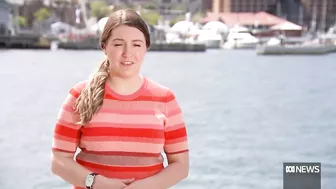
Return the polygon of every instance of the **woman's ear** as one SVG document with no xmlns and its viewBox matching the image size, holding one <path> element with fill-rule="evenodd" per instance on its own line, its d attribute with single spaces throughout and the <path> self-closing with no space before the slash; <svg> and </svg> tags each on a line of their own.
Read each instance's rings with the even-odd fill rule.
<svg viewBox="0 0 336 189">
<path fill-rule="evenodd" d="M 107 55 L 106 49 L 106 45 L 104 44 L 103 43 L 102 48 L 103 50 L 105 55 Z"/>
</svg>

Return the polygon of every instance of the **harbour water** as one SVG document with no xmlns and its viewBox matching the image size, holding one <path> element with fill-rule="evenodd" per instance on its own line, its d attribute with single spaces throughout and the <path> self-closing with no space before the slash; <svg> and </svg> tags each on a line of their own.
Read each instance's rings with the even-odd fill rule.
<svg viewBox="0 0 336 189">
<path fill-rule="evenodd" d="M 257 56 L 254 51 L 244 50 L 232 51 L 214 50 L 200 53 L 151 52 L 147 54 L 142 70 L 144 75 L 172 89 L 175 93 L 184 113 L 188 131 L 190 150 L 190 177 L 173 188 L 178 189 L 282 189 L 282 162 L 305 162 L 310 161 L 322 163 L 322 189 L 336 189 L 336 97 L 336 54 L 321 56 Z M 103 57 L 100 51 L 69 51 L 65 50 L 55 51 L 37 50 L 0 50 L 1 113 L 0 152 L 0 186 L 4 189 L 67 189 L 71 186 L 50 173 L 50 151 L 55 119 L 61 104 L 70 88 L 77 82 L 87 78 Z"/>
</svg>

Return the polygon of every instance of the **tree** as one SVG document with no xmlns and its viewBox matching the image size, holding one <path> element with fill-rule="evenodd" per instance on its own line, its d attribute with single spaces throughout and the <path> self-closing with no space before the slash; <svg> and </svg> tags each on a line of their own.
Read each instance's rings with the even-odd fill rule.
<svg viewBox="0 0 336 189">
<path fill-rule="evenodd" d="M 146 22 L 151 25 L 156 25 L 161 16 L 157 11 L 152 10 L 150 11 L 145 11 L 141 12 L 141 15 Z"/>
<path fill-rule="evenodd" d="M 111 10 L 107 4 L 105 2 L 101 1 L 92 1 L 94 2 L 90 2 L 91 15 L 95 17 L 99 20 L 104 17 L 108 16 L 111 12 Z"/>
<path fill-rule="evenodd" d="M 185 16 L 184 15 L 180 15 L 174 18 L 175 19 L 170 20 L 170 25 L 172 26 L 176 23 L 180 21 L 181 21 L 185 20 Z"/>
<path fill-rule="evenodd" d="M 156 10 L 157 5 L 156 4 L 155 2 L 150 2 L 143 5 L 144 10 L 145 9 L 154 10 Z"/>
<path fill-rule="evenodd" d="M 198 13 L 194 13 L 192 16 L 191 21 L 194 22 L 198 22 L 202 19 L 204 15 L 200 12 L 196 12 Z"/>
<path fill-rule="evenodd" d="M 50 16 L 50 13 L 48 9 L 46 8 L 40 8 L 39 10 L 34 13 L 35 20 L 39 22 L 40 22 L 46 19 Z"/>
<path fill-rule="evenodd" d="M 14 20 L 15 24 L 20 26 L 21 27 L 26 27 L 27 25 L 27 19 L 25 17 L 21 16 L 18 16 L 14 18 Z"/>
</svg>

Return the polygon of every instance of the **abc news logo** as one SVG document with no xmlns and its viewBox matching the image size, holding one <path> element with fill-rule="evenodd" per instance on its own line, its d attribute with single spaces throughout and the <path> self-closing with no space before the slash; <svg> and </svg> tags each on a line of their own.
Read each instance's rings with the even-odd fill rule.
<svg viewBox="0 0 336 189">
<path fill-rule="evenodd" d="M 285 168 L 285 172 L 288 173 L 299 173 L 301 174 L 308 173 L 306 174 L 311 173 L 309 174 L 314 173 L 320 173 L 320 166 L 318 165 L 313 165 L 315 166 L 311 165 L 286 165 Z"/>
</svg>

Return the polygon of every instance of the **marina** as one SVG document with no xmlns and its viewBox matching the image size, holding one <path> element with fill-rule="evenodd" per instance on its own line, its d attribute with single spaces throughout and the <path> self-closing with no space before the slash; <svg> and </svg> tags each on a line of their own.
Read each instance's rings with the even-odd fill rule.
<svg viewBox="0 0 336 189">
<path fill-rule="evenodd" d="M 168 20 L 159 19 L 157 23 L 147 25 L 151 35 L 152 44 L 149 51 L 176 52 L 203 52 L 214 49 L 219 49 L 224 51 L 242 49 L 253 49 L 257 55 L 276 55 L 299 54 L 321 55 L 335 52 L 336 40 L 336 22 L 332 25 L 321 25 L 319 29 L 316 28 L 317 12 L 314 8 L 312 15 L 311 26 L 308 31 L 306 26 L 293 23 L 283 17 L 277 16 L 264 11 L 254 12 L 220 12 L 210 11 L 195 19 L 190 11 L 184 14 L 178 14 L 181 18 L 173 24 Z M 54 50 L 61 49 L 84 50 L 100 50 L 98 42 L 102 31 L 107 21 L 108 16 L 97 18 L 90 16 L 87 9 L 81 2 L 78 7 L 74 7 L 76 22 L 74 25 L 51 18 L 41 23 L 33 30 L 27 30 L 19 27 L 13 23 L 9 16 L 0 22 L 1 27 L 0 40 L 0 48 L 39 49 L 47 49 Z M 149 9 L 138 7 L 139 13 L 146 17 L 146 11 L 153 11 Z M 11 15 L 6 9 L 0 9 L 1 15 Z M 2 0 L 3 7 L 9 7 L 9 4 Z M 327 5 L 325 0 L 323 7 Z M 299 16 L 303 16 L 301 12 Z"/>
<path fill-rule="evenodd" d="M 71 185 L 51 172 L 51 150 L 55 124 L 62 104 L 73 86 L 80 81 L 87 80 L 97 67 L 106 57 L 99 44 L 99 38 L 111 12 L 123 8 L 133 8 L 147 21 L 151 40 L 151 45 L 141 63 L 141 74 L 173 91 L 183 113 L 190 147 L 190 165 L 188 177 L 171 189 L 282 189 L 284 184 L 284 162 L 321 162 L 321 189 L 336 189 L 335 137 L 336 133 L 336 15 L 336 1 L 332 0 L 148 0 L 83 0 L 79 1 L 61 0 L 0 0 L 0 74 L 2 117 L 0 140 L 0 174 L 1 189 L 70 189 Z M 106 156 L 106 163 L 113 166 L 115 162 Z"/>
</svg>

